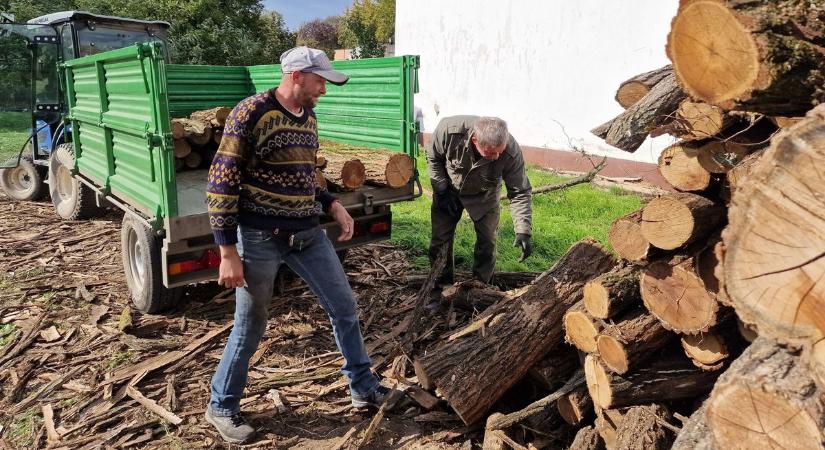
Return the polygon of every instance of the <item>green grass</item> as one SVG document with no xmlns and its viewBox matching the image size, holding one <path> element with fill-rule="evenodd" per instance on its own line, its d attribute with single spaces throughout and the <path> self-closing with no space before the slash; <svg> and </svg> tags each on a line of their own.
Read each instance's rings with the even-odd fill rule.
<svg viewBox="0 0 825 450">
<path fill-rule="evenodd" d="M 11 323 L 7 323 L 9 324 L 0 325 L 0 348 L 4 348 L 11 343 L 14 342 L 19 332 L 16 326 Z"/>
<path fill-rule="evenodd" d="M 31 128 L 31 112 L 25 112 L 21 113 L 13 112 L 0 112 L 0 164 L 8 159 L 17 155 L 29 136 L 28 130 Z"/>
<path fill-rule="evenodd" d="M 42 423 L 42 418 L 39 413 L 40 407 L 32 407 L 24 413 L 15 416 L 9 426 L 8 437 L 13 448 L 22 448 L 30 446 L 33 442 L 35 435 Z"/>
<path fill-rule="evenodd" d="M 533 240 L 534 250 L 532 256 L 522 263 L 517 262 L 521 252 L 512 246 L 514 235 L 512 220 L 507 201 L 503 202 L 497 242 L 497 271 L 542 271 L 547 269 L 564 254 L 571 244 L 589 235 L 607 245 L 607 235 L 610 223 L 616 218 L 639 208 L 641 204 L 639 197 L 618 189 L 607 191 L 588 185 L 579 185 L 565 190 L 533 195 Z M 392 241 L 412 251 L 417 266 L 425 267 L 429 264 L 426 257 L 431 232 L 430 211 L 431 199 L 426 194 L 414 201 L 393 204 L 393 234 Z M 465 212 L 457 228 L 455 244 L 455 259 L 458 270 L 471 270 L 475 234 L 472 222 Z M 534 188 L 557 183 L 566 179 L 531 165 L 528 169 L 528 175 Z M 417 163 L 425 191 L 431 191 L 425 161 L 422 156 Z"/>
</svg>

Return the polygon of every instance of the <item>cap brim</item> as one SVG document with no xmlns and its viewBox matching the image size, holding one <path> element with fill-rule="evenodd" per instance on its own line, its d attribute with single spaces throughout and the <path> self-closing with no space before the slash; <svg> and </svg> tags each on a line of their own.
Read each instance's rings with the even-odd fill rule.
<svg viewBox="0 0 825 450">
<path fill-rule="evenodd" d="M 331 83 L 340 86 L 346 84 L 349 79 L 349 77 L 342 73 L 334 70 L 313 70 L 312 72 L 322 77 Z"/>
</svg>

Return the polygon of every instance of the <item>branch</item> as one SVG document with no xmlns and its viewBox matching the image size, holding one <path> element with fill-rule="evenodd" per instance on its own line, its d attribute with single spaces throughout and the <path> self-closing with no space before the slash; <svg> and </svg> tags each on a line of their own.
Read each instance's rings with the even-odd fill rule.
<svg viewBox="0 0 825 450">
<path fill-rule="evenodd" d="M 498 430 L 510 427 L 515 424 L 529 417 L 542 411 L 548 406 L 563 396 L 571 392 L 586 382 L 582 370 L 578 370 L 563 386 L 553 393 L 541 399 L 536 401 L 519 411 L 505 415 L 487 424 L 487 428 L 491 430 Z"/>
<path fill-rule="evenodd" d="M 606 165 L 607 161 L 606 155 L 592 170 L 578 177 L 556 184 L 539 187 L 532 190 L 533 194 L 545 193 L 563 189 L 580 184 L 591 182 L 595 177 Z M 507 195 L 502 193 L 499 200 L 503 200 L 507 199 Z"/>
</svg>

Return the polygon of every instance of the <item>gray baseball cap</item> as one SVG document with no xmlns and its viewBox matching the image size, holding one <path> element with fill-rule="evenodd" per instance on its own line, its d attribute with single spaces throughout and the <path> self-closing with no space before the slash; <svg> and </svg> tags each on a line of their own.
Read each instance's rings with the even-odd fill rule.
<svg viewBox="0 0 825 450">
<path fill-rule="evenodd" d="M 324 51 L 304 46 L 299 46 L 286 51 L 280 57 L 281 67 L 282 73 L 291 73 L 297 71 L 314 73 L 322 77 L 328 81 L 336 85 L 344 85 L 350 77 L 333 69 L 331 64 Z"/>
</svg>

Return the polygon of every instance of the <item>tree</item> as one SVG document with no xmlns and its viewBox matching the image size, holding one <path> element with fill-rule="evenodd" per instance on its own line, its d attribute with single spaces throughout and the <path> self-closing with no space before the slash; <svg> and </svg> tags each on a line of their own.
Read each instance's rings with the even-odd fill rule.
<svg viewBox="0 0 825 450">
<path fill-rule="evenodd" d="M 322 20 L 318 19 L 313 20 L 302 25 L 297 34 L 296 45 L 304 45 L 322 50 L 331 58 L 333 58 L 335 50 L 340 47 L 337 34 L 339 23 L 341 18 L 337 16 L 332 16 Z"/>
<path fill-rule="evenodd" d="M 394 37 L 395 11 L 395 0 L 354 0 L 353 4 L 345 13 L 339 31 L 339 40 L 344 44 L 353 49 L 353 57 L 360 58 L 380 57 L 384 55 L 385 44 L 391 42 Z"/>
</svg>

